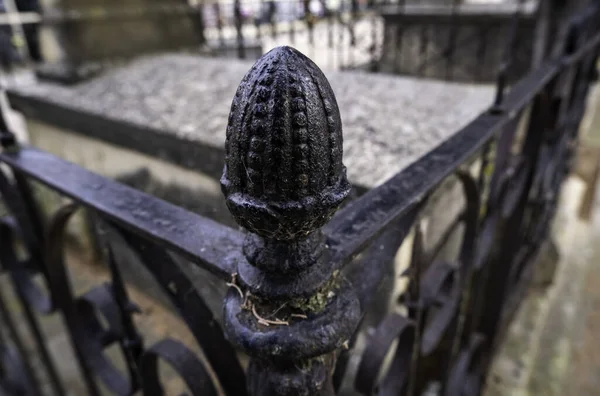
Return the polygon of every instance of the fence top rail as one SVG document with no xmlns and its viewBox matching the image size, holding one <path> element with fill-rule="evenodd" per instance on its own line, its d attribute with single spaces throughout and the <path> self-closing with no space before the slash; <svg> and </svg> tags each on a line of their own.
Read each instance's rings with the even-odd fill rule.
<svg viewBox="0 0 600 396">
<path fill-rule="evenodd" d="M 84 205 L 92 208 L 110 220 L 181 255 L 225 280 L 230 280 L 238 260 L 243 259 L 241 251 L 243 236 L 240 232 L 134 189 L 96 174 L 42 151 L 24 146 L 15 151 L 6 151 L 0 154 L 0 161 L 19 172 Z"/>
</svg>

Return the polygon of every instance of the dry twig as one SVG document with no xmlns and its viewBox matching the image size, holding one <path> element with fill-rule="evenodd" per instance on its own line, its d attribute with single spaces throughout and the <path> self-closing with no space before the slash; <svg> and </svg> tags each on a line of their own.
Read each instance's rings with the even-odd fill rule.
<svg viewBox="0 0 600 396">
<path fill-rule="evenodd" d="M 273 325 L 284 325 L 289 326 L 289 322 L 278 320 L 280 319 L 271 320 L 264 318 L 259 315 L 256 310 L 256 306 L 254 304 L 250 304 L 252 305 L 251 310 L 254 316 L 258 321 L 258 323 L 266 326 Z"/>
<path fill-rule="evenodd" d="M 231 282 L 226 283 L 227 286 L 232 287 L 236 289 L 240 295 L 241 299 L 244 300 L 244 294 L 240 287 L 236 284 L 237 277 L 237 273 L 233 273 Z"/>
</svg>

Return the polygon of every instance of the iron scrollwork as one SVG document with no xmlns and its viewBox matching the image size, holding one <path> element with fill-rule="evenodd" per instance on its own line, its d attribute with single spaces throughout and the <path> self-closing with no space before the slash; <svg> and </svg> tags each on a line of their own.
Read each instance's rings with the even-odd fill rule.
<svg viewBox="0 0 600 396">
<path fill-rule="evenodd" d="M 81 295 L 75 295 L 71 287 L 64 256 L 66 225 L 77 209 L 76 205 L 67 205 L 58 210 L 50 220 L 42 251 L 42 262 L 28 263 L 19 259 L 15 248 L 18 236 L 22 234 L 19 225 L 11 218 L 5 218 L 0 225 L 4 270 L 9 272 L 17 289 L 23 292 L 22 305 L 30 304 L 36 308 L 35 301 L 45 302 L 36 304 L 42 314 L 59 313 L 63 318 L 90 395 L 99 394 L 98 382 L 102 382 L 114 395 L 130 395 L 142 389 L 145 395 L 164 395 L 156 362 L 163 360 L 171 365 L 182 378 L 192 394 L 217 395 L 217 389 L 206 367 L 187 346 L 173 339 L 166 339 L 146 348 L 131 317 L 138 311 L 136 306 L 128 297 L 111 249 L 108 247 L 108 264 L 112 277 L 111 281 L 94 288 Z M 238 381 L 229 381 L 234 375 L 243 378 L 243 373 L 234 352 L 224 338 L 221 329 L 215 322 L 213 316 L 191 284 L 164 250 L 123 230 L 119 230 L 134 251 L 138 252 L 142 259 L 177 307 L 196 339 L 211 363 L 211 367 L 227 394 L 245 394 L 245 387 Z M 40 300 L 42 293 L 31 280 L 31 270 L 43 263 L 47 275 L 48 294 Z M 105 350 L 115 343 L 119 345 L 127 365 L 127 372 L 121 372 L 105 354 Z M 50 370 L 53 363 L 49 360 L 45 369 Z"/>
<path fill-rule="evenodd" d="M 335 96 L 322 71 L 304 55 L 289 47 L 276 48 L 258 60 L 240 83 L 232 104 L 226 135 L 226 161 L 221 183 L 228 207 L 244 231 L 234 230 L 94 174 L 38 150 L 19 145 L 2 121 L 0 194 L 7 213 L 0 218 L 0 270 L 12 284 L 54 394 L 63 396 L 65 389 L 46 346 L 39 316 L 59 314 L 63 319 L 89 394 L 100 395 L 100 383 L 115 395 L 162 395 L 167 391 L 157 369 L 161 360 L 172 366 L 193 395 L 263 396 L 338 395 L 346 382 L 363 395 L 417 395 L 433 385 L 445 396 L 480 394 L 493 353 L 515 307 L 515 300 L 531 275 L 533 259 L 547 236 L 563 180 L 572 164 L 573 150 L 600 47 L 600 35 L 593 22 L 599 20 L 600 6 L 591 4 L 572 23 L 563 53 L 508 88 L 501 77 L 496 105 L 401 173 L 338 210 L 351 190 L 342 161 L 342 124 Z M 139 258 L 185 323 L 205 358 L 199 358 L 186 344 L 168 337 L 148 346 L 135 321 L 138 309 L 120 272 L 120 257 L 107 237 L 104 258 L 110 280 L 83 293 L 74 292 L 65 260 L 67 225 L 80 206 L 91 211 Z M 6 308 L 4 292 L 0 291 L 0 394 L 45 395 L 14 322 L 14 313 Z M 464 205 L 434 246 L 426 245 L 422 215 L 436 188 L 451 177 L 464 199 Z M 228 284 L 222 327 L 171 254 L 175 252 Z M 394 256 L 409 234 L 412 238 L 410 265 L 399 276 L 408 281 L 401 298 L 380 316 L 369 316 L 382 301 L 373 297 L 385 277 L 394 269 Z M 73 202 L 58 209 L 46 222 L 41 216 L 31 186 L 32 180 L 71 198 Z M 122 351 L 126 369 L 118 369 L 107 356 L 106 349 L 116 345 Z M 460 236 L 456 257 L 442 257 L 441 251 L 451 237 Z M 243 352 L 251 358 L 245 371 L 238 356 Z M 355 349 L 361 349 L 356 367 L 352 367 Z M 350 382 L 344 377 L 355 369 Z"/>
</svg>

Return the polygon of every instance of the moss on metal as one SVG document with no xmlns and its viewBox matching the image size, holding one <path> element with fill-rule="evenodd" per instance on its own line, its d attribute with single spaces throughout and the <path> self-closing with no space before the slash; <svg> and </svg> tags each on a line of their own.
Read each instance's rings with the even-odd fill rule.
<svg viewBox="0 0 600 396">
<path fill-rule="evenodd" d="M 338 290 L 340 286 L 339 270 L 336 270 L 330 280 L 312 296 L 308 298 L 301 298 L 290 300 L 289 306 L 305 313 L 318 313 L 324 310 L 331 299 L 335 296 L 336 290 Z"/>
</svg>

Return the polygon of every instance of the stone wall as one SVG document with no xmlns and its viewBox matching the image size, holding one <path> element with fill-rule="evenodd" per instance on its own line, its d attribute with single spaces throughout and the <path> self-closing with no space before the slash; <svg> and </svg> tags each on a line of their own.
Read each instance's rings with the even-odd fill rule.
<svg viewBox="0 0 600 396">
<path fill-rule="evenodd" d="M 500 66 L 505 57 L 508 40 L 513 23 L 514 9 L 491 4 L 487 5 L 460 5 L 454 13 L 451 6 L 440 6 L 426 7 L 421 5 L 386 9 L 383 14 L 384 22 L 384 39 L 380 71 L 387 73 L 425 77 L 464 82 L 491 82 L 495 80 Z M 513 49 L 513 61 L 510 72 L 514 76 L 521 76 L 529 70 L 534 59 L 536 31 L 537 27 L 533 9 L 529 8 L 520 21 L 517 32 L 518 41 Z"/>
<path fill-rule="evenodd" d="M 200 172 L 188 170 L 155 157 L 145 155 L 92 138 L 87 137 L 34 120 L 27 121 L 31 144 L 91 171 L 121 182 L 186 208 L 201 215 L 212 218 L 227 225 L 234 226 L 222 198 L 218 181 Z"/>
<path fill-rule="evenodd" d="M 148 0 L 95 0 L 91 2 L 83 0 L 41 0 L 44 20 L 40 35 L 44 59 L 49 62 L 68 61 L 76 63 L 117 58 L 129 58 L 141 54 L 169 50 L 192 48 L 198 48 L 204 41 L 201 17 L 198 11 L 190 7 L 185 0 L 170 0 L 166 1 Z"/>
</svg>

